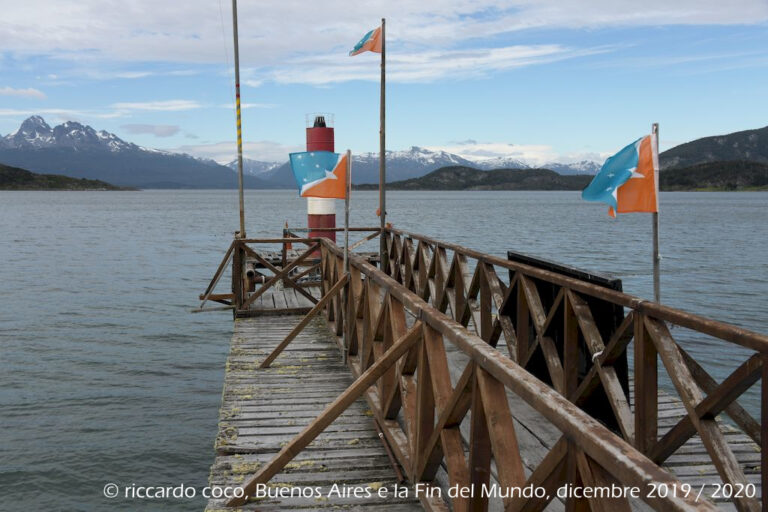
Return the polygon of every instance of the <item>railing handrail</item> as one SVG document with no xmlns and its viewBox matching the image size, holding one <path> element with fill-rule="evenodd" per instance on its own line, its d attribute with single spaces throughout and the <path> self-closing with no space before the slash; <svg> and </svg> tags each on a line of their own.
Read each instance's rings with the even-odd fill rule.
<svg viewBox="0 0 768 512">
<path fill-rule="evenodd" d="M 455 244 L 446 242 L 412 232 L 386 227 L 385 232 L 391 233 L 454 251 L 471 258 L 507 269 L 521 272 L 532 277 L 538 278 L 628 308 L 658 319 L 730 342 L 768 355 L 768 336 L 728 323 L 711 319 L 675 308 L 650 301 L 641 298 L 547 270 L 484 253 Z"/>
<path fill-rule="evenodd" d="M 440 311 L 400 283 L 359 256 L 352 254 L 349 258 L 350 266 L 356 269 L 396 300 L 405 306 L 410 313 L 449 340 L 481 368 L 486 371 L 544 416 L 566 436 L 603 467 L 608 468 L 615 477 L 623 483 L 643 488 L 653 482 L 657 483 L 680 484 L 675 477 L 654 463 L 640 452 L 556 391 L 535 377 L 514 361 L 504 356 L 480 337 L 472 333 L 465 327 Z M 663 504 L 663 510 L 690 510 L 693 505 L 701 509 L 714 510 L 712 503 L 675 496 L 669 496 L 660 500 Z M 324 238 L 321 243 L 327 250 L 338 258 L 343 257 L 343 249 Z"/>
</svg>

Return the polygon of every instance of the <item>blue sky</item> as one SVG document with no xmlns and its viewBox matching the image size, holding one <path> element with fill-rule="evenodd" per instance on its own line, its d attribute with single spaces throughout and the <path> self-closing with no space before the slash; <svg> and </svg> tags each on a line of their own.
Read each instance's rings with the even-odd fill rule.
<svg viewBox="0 0 768 512">
<path fill-rule="evenodd" d="M 698 137 L 768 126 L 768 3 L 764 0 L 644 2 L 553 0 L 500 2 L 487 0 L 412 2 L 324 2 L 320 12 L 315 1 L 241 2 L 240 9 L 243 122 L 247 158 L 280 162 L 303 145 L 305 113 L 321 111 L 335 113 L 337 151 L 349 148 L 355 153 L 378 150 L 378 54 L 367 53 L 348 58 L 347 51 L 383 16 L 387 17 L 387 148 L 399 151 L 414 145 L 454 152 L 472 159 L 511 155 L 535 163 L 603 158 L 646 132 L 659 121 L 662 150 Z M 235 157 L 234 135 L 231 4 L 228 0 L 176 2 L 85 0 L 76 3 L 36 0 L 3 6 L 0 33 L 0 134 L 12 133 L 26 116 L 40 113 L 51 125 L 73 119 L 145 146 L 185 152 L 226 162 Z"/>
</svg>

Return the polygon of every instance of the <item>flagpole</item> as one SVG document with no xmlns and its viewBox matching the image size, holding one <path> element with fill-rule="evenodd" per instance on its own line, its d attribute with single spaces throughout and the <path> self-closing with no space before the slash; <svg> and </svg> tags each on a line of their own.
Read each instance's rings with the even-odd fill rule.
<svg viewBox="0 0 768 512">
<path fill-rule="evenodd" d="M 385 32 L 385 18 L 381 19 L 381 67 L 380 90 L 380 152 L 379 173 L 380 229 L 380 268 L 386 272 L 388 265 L 385 259 L 387 255 L 384 231 L 386 224 L 386 191 L 385 193 L 386 181 L 385 148 L 385 47 L 386 43 Z"/>
<path fill-rule="evenodd" d="M 349 274 L 349 213 L 351 182 L 351 151 L 348 149 L 346 153 L 347 163 L 346 174 L 345 209 L 344 242 L 344 248 L 343 267 L 345 276 Z M 345 365 L 347 361 L 350 338 L 349 333 L 352 325 L 353 319 L 350 318 L 351 314 L 351 299 L 349 295 L 351 287 L 348 280 L 344 290 L 345 316 L 343 338 L 344 354 L 343 358 Z"/>
<path fill-rule="evenodd" d="M 659 169 L 654 169 L 655 179 L 657 211 L 652 213 L 653 233 L 653 272 L 654 294 L 654 299 L 656 303 L 660 303 L 660 263 L 659 240 L 659 215 L 658 211 L 659 199 Z M 654 168 L 658 163 L 658 123 L 653 123 L 652 127 L 653 141 L 654 145 L 653 149 L 654 161 Z"/>
<path fill-rule="evenodd" d="M 242 128 L 241 123 L 240 81 L 239 70 L 239 50 L 238 35 L 237 12 L 237 0 L 232 0 L 233 24 L 234 50 L 235 83 L 236 93 L 236 112 L 237 134 L 238 172 L 239 196 L 239 210 L 240 230 L 239 235 L 241 239 L 246 237 L 244 213 L 243 176 Z"/>
</svg>

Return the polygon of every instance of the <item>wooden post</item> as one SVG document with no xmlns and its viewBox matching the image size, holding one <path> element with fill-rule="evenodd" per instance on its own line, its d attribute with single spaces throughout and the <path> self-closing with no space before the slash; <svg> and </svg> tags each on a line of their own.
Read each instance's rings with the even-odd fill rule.
<svg viewBox="0 0 768 512">
<path fill-rule="evenodd" d="M 635 391 L 634 395 L 635 401 L 635 445 L 640 452 L 647 455 L 654 447 L 657 441 L 658 399 L 658 382 L 657 351 L 645 328 L 644 321 L 645 315 L 636 310 L 634 318 L 634 337 Z"/>
<path fill-rule="evenodd" d="M 488 510 L 488 497 L 482 495 L 481 490 L 483 485 L 488 485 L 490 481 L 491 464 L 491 443 L 487 425 L 486 413 L 482 402 L 476 370 L 472 378 L 471 411 L 469 450 L 469 469 L 470 484 L 474 491 L 470 499 L 469 510 L 475 512 L 483 512 Z"/>
<path fill-rule="evenodd" d="M 652 213 L 653 231 L 653 268 L 654 298 L 655 302 L 660 303 L 660 264 L 659 241 L 659 214 L 658 210 L 660 190 L 659 192 L 658 145 L 658 123 L 652 124 L 652 144 L 653 162 L 656 192 L 656 201 L 657 211 Z"/>
<path fill-rule="evenodd" d="M 239 200 L 240 238 L 246 238 L 244 214 L 243 170 L 242 132 L 241 113 L 240 88 L 239 63 L 239 49 L 238 34 L 237 11 L 237 0 L 232 0 L 233 22 L 234 52 L 235 83 L 236 95 L 236 113 L 237 135 L 238 168 Z"/>
<path fill-rule="evenodd" d="M 235 317 L 238 310 L 241 309 L 243 302 L 243 271 L 243 263 L 242 259 L 243 253 L 241 244 L 237 239 L 234 243 L 234 248 L 232 256 L 232 280 L 233 302 Z"/>
<path fill-rule="evenodd" d="M 386 44 L 385 31 L 385 18 L 382 18 L 381 29 L 381 37 L 382 41 L 381 54 L 380 104 L 380 151 L 379 174 L 380 226 L 381 230 L 380 239 L 380 267 L 383 271 L 387 271 L 388 265 L 386 260 L 388 256 L 385 243 L 384 232 L 386 224 L 386 175 L 385 152 L 385 48 Z"/>
</svg>

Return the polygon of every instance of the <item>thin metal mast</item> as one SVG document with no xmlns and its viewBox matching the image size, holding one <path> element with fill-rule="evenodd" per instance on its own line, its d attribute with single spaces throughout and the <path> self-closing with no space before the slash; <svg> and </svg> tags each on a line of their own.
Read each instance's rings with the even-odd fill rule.
<svg viewBox="0 0 768 512">
<path fill-rule="evenodd" d="M 237 137 L 238 169 L 239 197 L 239 211 L 240 229 L 239 234 L 240 238 L 246 238 L 244 208 L 243 175 L 242 127 L 241 118 L 240 84 L 239 61 L 238 23 L 237 20 L 237 0 L 232 0 L 233 24 L 234 50 L 235 83 L 236 95 L 236 115 Z"/>
<path fill-rule="evenodd" d="M 381 19 L 381 37 L 382 41 L 381 52 L 381 68 L 380 91 L 380 151 L 379 174 L 380 187 L 379 188 L 380 212 L 380 226 L 381 230 L 380 239 L 380 268 L 386 272 L 388 265 L 386 261 L 387 255 L 384 231 L 386 224 L 386 174 L 385 151 L 385 47 L 386 43 L 385 32 L 385 18 Z"/>
</svg>

